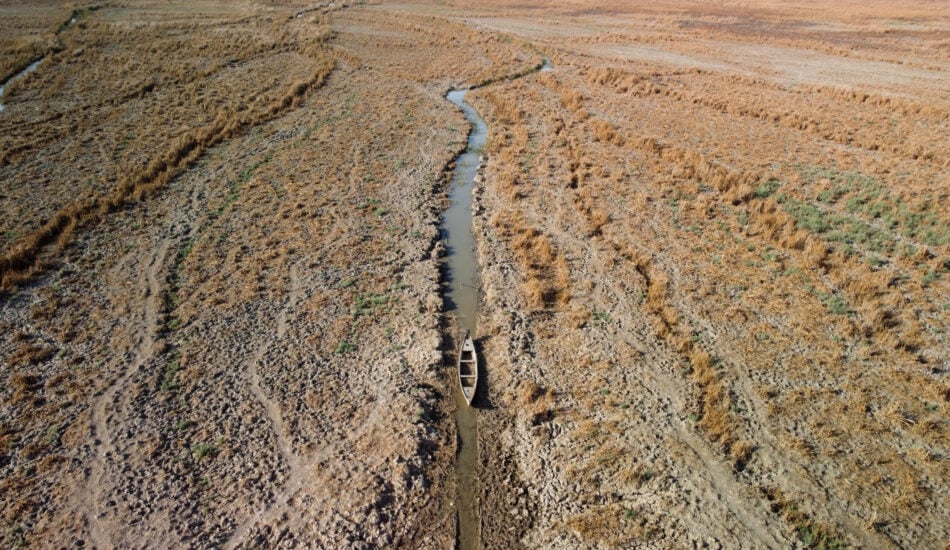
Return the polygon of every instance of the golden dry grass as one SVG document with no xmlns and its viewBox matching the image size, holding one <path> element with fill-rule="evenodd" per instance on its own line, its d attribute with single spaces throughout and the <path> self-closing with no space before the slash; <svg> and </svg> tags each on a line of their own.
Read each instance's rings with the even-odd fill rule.
<svg viewBox="0 0 950 550">
<path fill-rule="evenodd" d="M 710 67 L 702 53 L 708 41 L 783 54 L 794 51 L 845 67 L 907 59 L 909 70 L 938 74 L 946 56 L 940 45 L 938 19 L 919 20 L 920 30 L 884 30 L 890 8 L 882 4 L 851 6 L 839 16 L 813 12 L 814 29 L 792 28 L 784 17 L 802 17 L 799 6 L 761 2 L 741 13 L 748 21 L 732 28 L 724 22 L 730 9 L 683 3 L 687 25 L 664 12 L 670 5 L 596 6 L 597 10 L 630 14 L 630 24 L 572 20 L 575 29 L 589 31 L 558 42 L 525 22 L 524 33 L 546 44 L 556 70 L 476 96 L 489 121 L 496 174 L 511 173 L 529 157 L 534 169 L 517 174 L 518 200 L 498 201 L 486 212 L 537 230 L 575 267 L 568 285 L 571 308 L 562 317 L 536 314 L 538 363 L 568 361 L 579 374 L 560 371 L 559 401 L 577 403 L 579 415 L 562 417 L 579 445 L 599 439 L 574 420 L 586 414 L 618 418 L 609 408 L 621 379 L 630 383 L 631 372 L 661 367 L 617 361 L 594 381 L 569 348 L 586 341 L 585 352 L 618 358 L 623 337 L 638 340 L 647 352 L 662 342 L 684 378 L 685 415 L 723 459 L 752 479 L 771 476 L 764 462 L 794 455 L 809 473 L 799 489 L 813 508 L 807 517 L 784 516 L 795 539 L 800 526 L 817 525 L 808 536 L 866 542 L 879 535 L 893 541 L 936 540 L 914 527 L 881 519 L 887 514 L 904 518 L 931 505 L 935 518 L 947 512 L 933 497 L 934 484 L 882 479 L 884 466 L 867 466 L 851 452 L 897 464 L 907 463 L 901 448 L 926 439 L 908 470 L 933 481 L 944 473 L 921 449 L 944 449 L 946 430 L 919 418 L 942 408 L 947 385 L 932 374 L 946 352 L 946 279 L 950 264 L 950 218 L 938 206 L 948 195 L 945 131 L 949 105 L 934 80 L 919 84 L 857 81 L 850 86 L 788 81 L 749 66 Z M 515 259 L 526 240 L 496 220 L 491 237 L 503 239 Z M 861 502 L 857 522 L 876 515 L 872 536 L 848 523 L 843 508 Z M 847 29 L 857 46 L 849 50 L 816 23 Z M 613 469 L 593 459 L 571 471 L 609 476 Z M 486 186 L 505 198 L 512 179 L 488 174 Z M 848 483 L 840 483 L 817 465 L 831 456 Z M 912 33 L 927 45 L 910 50 L 892 34 Z M 642 316 L 653 327 L 654 342 L 632 328 Z M 539 154 L 516 138 L 520 133 L 549 148 Z M 874 485 L 893 487 L 888 497 L 864 489 Z M 813 496 L 816 485 L 831 490 L 830 501 Z M 580 526 L 590 540 L 601 540 L 600 530 Z M 521 290 L 529 301 L 541 292 L 536 285 Z M 602 329 L 615 340 L 592 345 Z M 497 18 L 493 23 L 507 29 L 521 24 Z M 604 386 L 612 389 L 607 400 L 598 394 Z M 530 262 L 521 262 L 524 276 L 531 272 Z"/>
<path fill-rule="evenodd" d="M 23 162 L 27 153 L 64 137 L 64 133 L 97 133 L 103 130 L 94 117 L 96 110 L 107 112 L 118 102 L 136 101 L 140 110 L 154 113 L 154 119 L 119 119 L 111 130 L 113 151 L 100 142 L 95 150 L 84 151 L 80 147 L 59 158 L 62 172 L 93 161 L 104 167 L 110 164 L 96 154 L 129 159 L 109 166 L 103 181 L 94 182 L 95 174 L 70 174 L 65 177 L 86 179 L 86 184 L 70 193 L 77 201 L 54 189 L 45 204 L 31 204 L 31 216 L 11 219 L 0 229 L 6 236 L 6 252 L 0 260 L 0 286 L 6 290 L 27 280 L 44 267 L 40 258 L 49 246 L 58 251 L 68 244 L 73 231 L 133 202 L 142 201 L 190 166 L 208 149 L 295 106 L 307 92 L 321 84 L 332 69 L 332 62 L 320 45 L 331 35 L 324 19 L 316 18 L 303 27 L 299 25 L 250 32 L 207 32 L 219 19 L 185 25 L 177 39 L 185 48 L 166 38 L 161 27 L 150 30 L 106 17 L 124 15 L 120 12 L 98 15 L 96 21 L 61 33 L 68 53 L 52 55 L 50 66 L 15 93 L 23 97 L 45 88 L 50 80 L 72 73 L 69 89 L 58 88 L 46 102 L 59 110 L 51 125 L 47 121 L 25 123 L 42 135 L 27 131 L 7 138 L 3 163 L 20 178 L 30 178 L 30 164 Z M 278 60 L 287 55 L 297 56 L 298 66 L 274 82 L 259 82 L 249 73 L 241 81 L 247 89 L 236 88 L 234 79 L 223 78 L 231 66 L 253 68 L 264 54 Z M 28 194 L 6 200 L 7 213 L 22 210 L 32 196 Z M 155 55 L 173 48 L 180 54 L 172 65 Z M 175 122 L 191 118 L 190 126 L 169 132 Z M 105 71 L 118 70 L 124 79 L 105 79 Z M 77 97 L 88 103 L 81 107 L 65 102 Z M 57 153 L 57 146 L 44 148 L 41 154 Z M 120 53 L 115 47 L 128 46 Z"/>
<path fill-rule="evenodd" d="M 250 510 L 294 487 L 287 461 L 292 454 L 310 462 L 291 475 L 307 477 L 307 502 L 324 502 L 318 492 L 345 484 L 353 502 L 339 502 L 337 518 L 302 519 L 322 505 L 298 509 L 297 540 L 328 547 L 353 536 L 380 545 L 426 546 L 453 538 L 439 518 L 454 442 L 431 375 L 439 361 L 438 258 L 433 254 L 446 165 L 465 138 L 463 121 L 441 97 L 447 84 L 497 79 L 539 63 L 529 50 L 458 23 L 447 22 L 433 32 L 433 18 L 408 14 L 391 17 L 360 6 L 310 9 L 297 3 L 142 3 L 97 9 L 62 31 L 37 72 L 14 85 L 4 97 L 2 152 L 2 219 L 0 231 L 4 337 L 0 349 L 3 419 L 0 452 L 0 531 L 30 544 L 159 545 L 194 536 L 221 544 L 229 537 L 264 540 L 279 514 L 250 515 Z M 147 527 L 157 517 L 121 495 L 151 493 L 159 479 L 177 481 L 152 504 L 168 510 L 183 502 L 204 502 L 200 508 L 174 516 L 168 540 L 156 541 Z M 363 384 L 382 374 L 368 364 L 392 371 L 390 398 Z M 116 524 L 143 526 L 118 532 L 92 510 L 110 500 Z M 367 458 L 357 473 L 333 457 L 337 453 Z M 65 21 L 72 9 L 53 2 L 50 21 Z M 417 46 L 428 41 L 438 63 L 418 57 Z M 376 510 L 376 520 L 349 522 L 364 509 Z M 411 412 L 398 418 L 378 411 L 391 407 Z M 365 431 L 345 431 L 350 421 L 366 426 Z M 465 69 L 449 71 L 461 59 L 473 60 Z M 210 479 L 221 499 L 208 499 Z"/>
</svg>

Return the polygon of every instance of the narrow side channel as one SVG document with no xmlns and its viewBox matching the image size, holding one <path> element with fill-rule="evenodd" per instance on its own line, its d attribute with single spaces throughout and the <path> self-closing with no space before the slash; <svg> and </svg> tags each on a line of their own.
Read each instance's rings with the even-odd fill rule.
<svg viewBox="0 0 950 550">
<path fill-rule="evenodd" d="M 4 107 L 2 101 L 5 88 L 17 80 L 22 78 L 36 70 L 44 60 L 44 58 L 40 58 L 31 63 L 24 69 L 14 75 L 0 85 L 0 111 L 4 111 Z"/>
<path fill-rule="evenodd" d="M 472 223 L 472 199 L 473 183 L 479 169 L 479 159 L 487 137 L 487 125 L 474 108 L 465 102 L 465 89 L 448 92 L 447 99 L 462 109 L 464 115 L 471 125 L 467 147 L 457 160 L 449 190 L 450 204 L 444 215 L 441 233 L 446 247 L 445 268 L 445 306 L 447 313 L 455 318 L 458 330 L 462 333 L 469 331 L 475 336 L 478 310 L 478 272 Z M 477 441 L 477 394 L 472 407 L 468 406 L 455 382 L 456 378 L 453 371 L 452 376 L 456 406 L 456 420 L 459 440 L 456 467 L 458 493 L 457 497 L 458 521 L 457 546 L 462 550 L 477 550 L 480 544 L 478 497 L 478 471 L 479 463 Z"/>
</svg>

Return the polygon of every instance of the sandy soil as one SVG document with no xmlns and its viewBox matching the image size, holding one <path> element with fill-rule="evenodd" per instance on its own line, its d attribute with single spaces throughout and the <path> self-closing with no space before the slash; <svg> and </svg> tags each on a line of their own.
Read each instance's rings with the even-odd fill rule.
<svg viewBox="0 0 950 550">
<path fill-rule="evenodd" d="M 941 3 L 787 3 L 760 0 L 742 8 L 689 2 L 385 3 L 324 6 L 290 1 L 108 4 L 94 10 L 53 2 L 0 5 L 0 73 L 12 73 L 40 55 L 44 65 L 6 91 L 0 122 L 0 538 L 6 546 L 444 548 L 455 546 L 453 376 L 442 362 L 454 325 L 442 315 L 438 228 L 451 160 L 464 146 L 466 121 L 442 96 L 452 86 L 486 84 L 467 95 L 489 124 L 489 140 L 475 202 L 475 228 L 482 283 L 478 341 L 487 368 L 479 398 L 481 543 L 484 548 L 749 547 L 941 548 L 950 537 L 948 438 L 950 294 L 950 103 L 947 11 Z M 555 69 L 506 80 L 536 65 L 544 53 Z"/>
</svg>

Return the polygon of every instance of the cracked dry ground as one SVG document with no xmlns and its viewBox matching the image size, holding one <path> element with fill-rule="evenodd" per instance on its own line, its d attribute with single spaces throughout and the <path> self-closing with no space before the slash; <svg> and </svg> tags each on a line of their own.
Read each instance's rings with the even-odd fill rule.
<svg viewBox="0 0 950 550">
<path fill-rule="evenodd" d="M 442 368 L 438 225 L 449 161 L 464 146 L 465 121 L 442 96 L 453 85 L 495 82 L 468 95 L 489 125 L 488 159 L 476 190 L 475 219 L 483 296 L 478 338 L 488 370 L 479 399 L 482 543 L 485 548 L 742 547 L 940 548 L 950 537 L 948 442 L 950 275 L 947 14 L 930 2 L 813 3 L 808 11 L 765 0 L 738 9 L 687 2 L 544 3 L 544 10 L 488 0 L 477 7 L 426 3 L 316 6 L 289 2 L 102 5 L 90 10 L 53 2 L 0 7 L 0 51 L 4 75 L 43 55 L 41 68 L 7 90 L 0 119 L 0 271 L 0 535 L 5 545 L 127 547 L 453 547 L 453 378 Z M 555 70 L 504 80 L 537 64 L 543 51 Z"/>
<path fill-rule="evenodd" d="M 485 542 L 488 547 L 699 547 L 942 548 L 950 538 L 948 435 L 950 292 L 950 171 L 950 93 L 945 19 L 916 16 L 914 29 L 895 30 L 886 5 L 872 3 L 852 13 L 805 12 L 766 3 L 762 11 L 695 6 L 667 15 L 660 6 L 615 5 L 627 17 L 465 13 L 474 24 L 530 40 L 553 59 L 555 70 L 477 91 L 471 99 L 491 128 L 485 177 L 477 189 L 476 224 L 485 298 L 479 325 L 493 407 L 480 418 L 481 447 L 505 452 L 498 484 L 482 492 L 512 519 L 495 516 Z"/>
<path fill-rule="evenodd" d="M 359 6 L 294 14 L 310 6 L 275 3 L 240 9 L 226 4 L 135 4 L 84 11 L 78 24 L 56 33 L 71 8 L 49 4 L 49 52 L 42 68 L 5 97 L 3 183 L 4 287 L 0 339 L 0 535 L 5 545 L 101 547 L 450 547 L 454 540 L 454 517 L 448 504 L 455 440 L 442 371 L 438 225 L 444 199 L 445 167 L 465 142 L 465 119 L 442 96 L 452 84 L 496 78 L 539 62 L 537 57 L 458 24 L 409 15 L 389 16 Z M 421 61 L 412 49 L 429 43 L 435 53 Z M 174 63 L 162 58 L 176 49 Z"/>
</svg>

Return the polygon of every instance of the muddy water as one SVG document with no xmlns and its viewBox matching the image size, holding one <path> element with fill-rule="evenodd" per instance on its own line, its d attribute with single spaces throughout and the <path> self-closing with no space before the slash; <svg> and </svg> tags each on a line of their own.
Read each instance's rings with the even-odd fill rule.
<svg viewBox="0 0 950 550">
<path fill-rule="evenodd" d="M 43 61 L 43 57 L 33 62 L 26 68 L 16 74 L 0 85 L 0 111 L 4 111 L 4 107 L 2 103 L 3 95 L 6 87 L 15 81 L 35 71 Z"/>
<path fill-rule="evenodd" d="M 472 126 L 465 151 L 457 158 L 449 193 L 450 204 L 443 216 L 442 236 L 447 248 L 446 262 L 448 291 L 446 297 L 446 310 L 456 318 L 458 327 L 462 332 L 468 330 L 475 334 L 478 303 L 478 268 L 475 256 L 475 245 L 472 227 L 472 196 L 473 182 L 487 135 L 487 127 L 484 121 L 472 107 L 464 101 L 465 90 L 450 91 L 446 98 L 461 108 L 466 118 Z"/>
<path fill-rule="evenodd" d="M 473 184 L 487 135 L 487 127 L 484 121 L 464 99 L 465 90 L 448 92 L 447 99 L 462 109 L 464 115 L 471 125 L 467 147 L 457 160 L 449 192 L 450 205 L 443 215 L 442 236 L 446 246 L 446 282 L 445 303 L 448 314 L 454 316 L 460 333 L 468 331 L 475 335 L 478 309 L 478 272 L 472 223 L 472 196 Z M 468 406 L 456 384 L 453 371 L 453 382 L 456 405 L 456 420 L 459 440 L 456 471 L 457 475 L 458 547 L 463 550 L 479 549 L 478 470 L 477 424 L 476 408 Z M 472 404 L 477 406 L 478 394 Z"/>
</svg>

